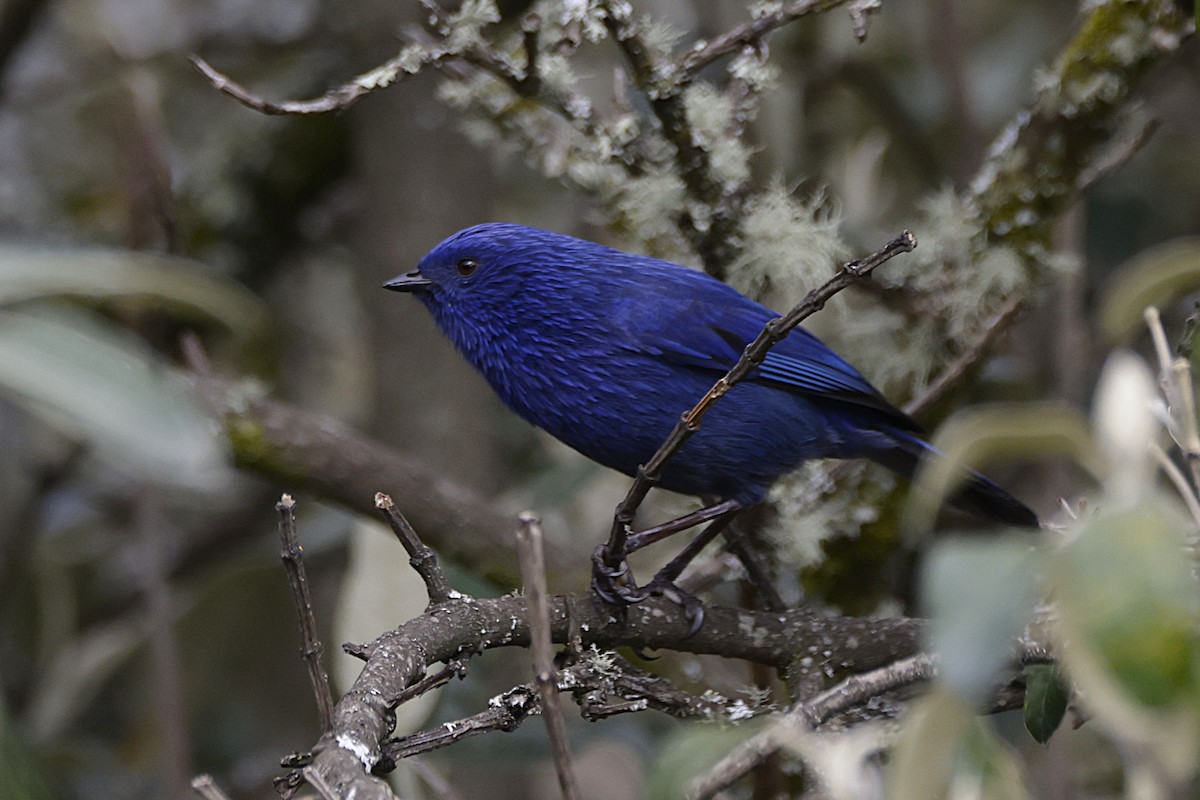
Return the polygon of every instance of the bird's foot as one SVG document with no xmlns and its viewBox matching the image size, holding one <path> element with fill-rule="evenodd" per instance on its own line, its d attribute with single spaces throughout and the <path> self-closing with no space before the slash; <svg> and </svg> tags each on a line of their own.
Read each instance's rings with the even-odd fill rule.
<svg viewBox="0 0 1200 800">
<path fill-rule="evenodd" d="M 602 545 L 592 555 L 592 588 L 596 595 L 606 604 L 612 607 L 623 610 L 627 607 L 641 602 L 649 596 L 645 589 L 637 587 L 630 577 L 628 565 L 622 559 L 615 567 L 608 555 L 607 548 Z"/>
<path fill-rule="evenodd" d="M 661 596 L 682 608 L 690 627 L 684 638 L 689 638 L 701 629 L 704 618 L 704 605 L 700 599 L 676 585 L 672 579 L 661 573 L 654 578 L 644 587 L 637 586 L 630 577 L 627 563 L 622 560 L 616 567 L 608 556 L 606 547 L 602 545 L 596 549 L 592 558 L 593 566 L 592 589 L 602 602 L 623 614 L 629 606 L 636 605 L 653 596 Z"/>
</svg>

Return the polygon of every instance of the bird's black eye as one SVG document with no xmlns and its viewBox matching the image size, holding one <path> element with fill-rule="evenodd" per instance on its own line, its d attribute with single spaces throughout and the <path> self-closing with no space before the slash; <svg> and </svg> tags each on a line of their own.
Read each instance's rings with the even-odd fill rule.
<svg viewBox="0 0 1200 800">
<path fill-rule="evenodd" d="M 479 266 L 479 262 L 470 258 L 464 258 L 457 261 L 456 268 L 458 274 L 463 277 L 468 277 L 476 272 Z"/>
</svg>

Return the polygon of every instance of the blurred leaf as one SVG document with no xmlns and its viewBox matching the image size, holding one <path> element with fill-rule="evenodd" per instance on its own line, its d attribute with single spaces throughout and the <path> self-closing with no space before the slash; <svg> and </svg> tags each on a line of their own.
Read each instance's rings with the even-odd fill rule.
<svg viewBox="0 0 1200 800">
<path fill-rule="evenodd" d="M 1108 288 L 1100 309 L 1099 319 L 1102 329 L 1111 341 L 1124 342 L 1134 337 L 1144 326 L 1143 312 L 1148 306 L 1160 304 L 1164 300 L 1191 291 L 1200 286 L 1200 238 L 1192 237 L 1173 240 L 1147 249 L 1132 258 L 1119 269 L 1114 280 Z"/>
<path fill-rule="evenodd" d="M 981 703 L 994 688 L 1001 669 L 1012 655 L 1015 640 L 1024 627 L 1033 605 L 1035 579 L 1039 562 L 1034 550 L 1024 541 L 961 539 L 942 542 L 932 551 L 922 576 L 921 586 L 923 607 L 931 616 L 931 646 L 939 658 L 939 680 L 973 705 Z"/>
<path fill-rule="evenodd" d="M 1035 740 L 1041 744 L 1046 744 L 1060 725 L 1068 706 L 1068 692 L 1054 665 L 1036 664 L 1029 667 L 1026 678 L 1026 687 L 1023 711 L 1025 727 Z"/>
<path fill-rule="evenodd" d="M 1128 351 L 1116 350 L 1107 359 L 1099 380 L 1094 404 L 1095 436 L 1110 466 L 1106 487 L 1110 499 L 1135 497 L 1152 482 L 1155 474 L 1148 445 L 1154 441 L 1161 425 L 1152 408 L 1159 395 L 1153 373 L 1142 358 Z"/>
<path fill-rule="evenodd" d="M 1056 587 L 1065 625 L 1072 637 L 1091 649 L 1121 687 L 1140 703 L 1154 708 L 1178 702 L 1184 695 L 1196 697 L 1200 675 L 1200 639 L 1196 633 L 1200 618 L 1200 587 L 1195 579 L 1184 533 L 1188 524 L 1165 496 L 1150 493 L 1128 508 L 1105 508 L 1085 522 L 1077 538 L 1057 555 Z"/>
<path fill-rule="evenodd" d="M 975 716 L 973 709 L 957 696 L 942 692 L 936 692 L 913 703 L 906 717 L 900 740 L 895 749 L 888 775 L 888 798 L 944 798 L 948 800 L 1024 800 L 1029 796 L 1016 756 L 992 731 L 986 721 Z"/>
<path fill-rule="evenodd" d="M 71 309 L 42 308 L 0 313 L 0 390 L 74 437 L 94 447 L 97 454 L 133 478 L 182 487 L 212 488 L 223 478 L 226 456 L 214 422 L 196 401 L 182 379 L 145 346 L 91 314 Z"/>
<path fill-rule="evenodd" d="M 133 298 L 180 316 L 203 316 L 220 322 L 239 338 L 249 338 L 261 330 L 267 320 L 263 305 L 253 294 L 233 281 L 219 277 L 197 262 L 159 254 L 112 250 L 54 250 L 3 244 L 0 248 L 0 305 L 56 296 L 71 296 L 101 299 Z"/>
<path fill-rule="evenodd" d="M 1200 592 L 1193 571 L 1193 552 L 1185 546 L 1186 523 L 1171 498 L 1153 492 L 1124 507 L 1105 508 L 1084 523 L 1076 539 L 1055 555 L 1054 589 L 1058 602 L 1062 663 L 1094 720 L 1127 751 L 1139 753 L 1137 763 L 1180 785 L 1192 779 L 1200 762 L 1200 646 L 1196 625 L 1200 620 Z"/>
<path fill-rule="evenodd" d="M 910 535 L 929 530 L 942 500 L 952 493 L 964 476 L 966 467 L 977 467 L 988 461 L 1008 457 L 1030 458 L 1038 454 L 1067 454 L 1086 469 L 1098 475 L 1103 472 L 1103 462 L 1090 434 L 1087 418 L 1076 409 L 1054 403 L 1031 403 L 1018 405 L 997 405 L 972 409 L 955 414 L 939 429 L 932 442 L 942 453 L 944 457 L 924 459 L 919 469 L 903 513 L 902 528 Z"/>
</svg>

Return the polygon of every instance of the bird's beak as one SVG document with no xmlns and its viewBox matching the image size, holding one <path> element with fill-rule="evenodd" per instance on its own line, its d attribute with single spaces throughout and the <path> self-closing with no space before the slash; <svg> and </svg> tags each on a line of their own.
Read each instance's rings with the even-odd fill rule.
<svg viewBox="0 0 1200 800">
<path fill-rule="evenodd" d="M 413 272 L 398 276 L 384 283 L 383 288 L 395 291 L 410 293 L 415 292 L 430 286 L 432 282 L 421 274 L 419 270 L 411 271 Z"/>
</svg>

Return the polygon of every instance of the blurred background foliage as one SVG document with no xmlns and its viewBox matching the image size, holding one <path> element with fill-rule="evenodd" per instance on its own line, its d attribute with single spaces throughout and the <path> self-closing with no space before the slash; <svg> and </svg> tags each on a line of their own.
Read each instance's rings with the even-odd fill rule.
<svg viewBox="0 0 1200 800">
<path fill-rule="evenodd" d="M 180 334 L 196 332 L 219 374 L 354 427 L 510 512 L 532 506 L 572 560 L 558 588 L 585 587 L 588 554 L 627 483 L 516 421 L 449 348 L 417 305 L 377 289 L 451 231 L 484 220 L 515 220 L 701 265 L 705 255 L 670 220 L 688 203 L 671 172 L 616 176 L 574 130 L 544 127 L 521 109 L 495 114 L 496 86 L 423 72 L 340 113 L 305 118 L 260 116 L 218 94 L 186 61 L 195 52 L 270 98 L 310 97 L 396 54 L 399 36 L 423 16 L 416 4 L 365 0 L 8 0 L 0 8 L 0 773 L 0 798 L 184 796 L 191 774 L 207 770 L 234 797 L 266 796 L 280 755 L 310 745 L 317 732 L 274 536 L 273 500 L 296 485 L 236 467 L 224 429 L 181 366 Z M 968 200 L 989 144 L 1031 99 L 1083 18 L 1076 1 L 895 0 L 873 19 L 866 43 L 856 43 L 844 9 L 797 21 L 772 38 L 769 61 L 742 65 L 762 96 L 742 146 L 723 137 L 732 118 L 705 71 L 687 102 L 719 176 L 755 188 L 742 211 L 746 246 L 721 265 L 732 283 L 782 308 L 843 260 L 908 227 L 922 244 L 913 258 L 887 265 L 875 287 L 847 292 L 811 325 L 899 403 L 916 396 L 955 353 L 969 346 L 1011 296 L 1024 311 L 950 393 L 920 414 L 934 428 L 957 407 L 997 400 L 1058 402 L 1080 414 L 1073 443 L 1026 440 L 987 469 L 1049 518 L 1064 497 L 1082 520 L 1069 543 L 940 546 L 916 589 L 897 550 L 903 491 L 859 466 L 810 468 L 777 492 L 762 535 L 774 544 L 788 598 L 866 614 L 910 609 L 917 594 L 938 620 L 933 639 L 947 655 L 945 687 L 918 710 L 895 759 L 899 797 L 959 781 L 919 769 L 948 747 L 988 796 L 1123 796 L 1128 786 L 1188 786 L 1198 743 L 1194 499 L 1160 479 L 1144 443 L 1179 433 L 1179 421 L 1132 424 L 1157 391 L 1146 364 L 1127 352 L 1111 370 L 1118 411 L 1086 421 L 1100 368 L 1116 344 L 1151 355 L 1141 308 L 1158 303 L 1169 339 L 1191 355 L 1198 253 L 1200 222 L 1200 55 L 1194 39 L 1152 68 L 1129 104 L 1133 130 L 1153 118 L 1153 135 L 1117 169 L 1099 174 L 1078 203 L 1049 220 L 1053 239 L 1043 253 L 971 227 Z M 359 515 L 299 490 L 301 528 L 326 641 L 365 640 L 422 610 L 400 550 Z M 1050 585 L 1060 591 L 1072 674 L 1093 701 L 1094 722 L 1035 745 L 1011 718 L 977 724 L 954 704 L 978 700 L 1006 651 L 997 645 Z M 667 796 L 744 733 L 691 727 L 644 715 L 571 728 L 582 782 L 593 797 Z M 487 736 L 427 758 L 466 797 L 555 796 L 540 728 L 532 724 L 509 736 Z M 742 4 L 647 0 L 634 5 L 655 44 L 671 50 L 746 20 Z M 547 74 L 616 114 L 625 106 L 612 42 L 588 40 Z M 439 698 L 438 720 L 476 712 L 490 695 L 526 679 L 524 653 L 494 653 Z M 746 692 L 756 679 L 742 665 L 681 657 L 662 667 L 695 684 Z M 514 36 L 526 3 L 509 0 L 487 35 Z M 404 510 L 405 490 L 382 477 L 362 495 L 388 489 Z M 464 591 L 496 592 L 464 571 L 454 577 Z M 645 102 L 629 103 L 629 125 L 649 126 Z M 662 498 L 654 514 L 687 508 L 687 499 Z M 1099 513 L 1079 509 L 1078 498 L 1099 492 Z M 354 668 L 331 657 L 344 689 Z M 965 425 L 959 436 L 988 439 L 989 429 Z M 415 727 L 431 710 L 403 708 Z M 1143 438 L 1112 445 L 1132 425 Z"/>
</svg>

